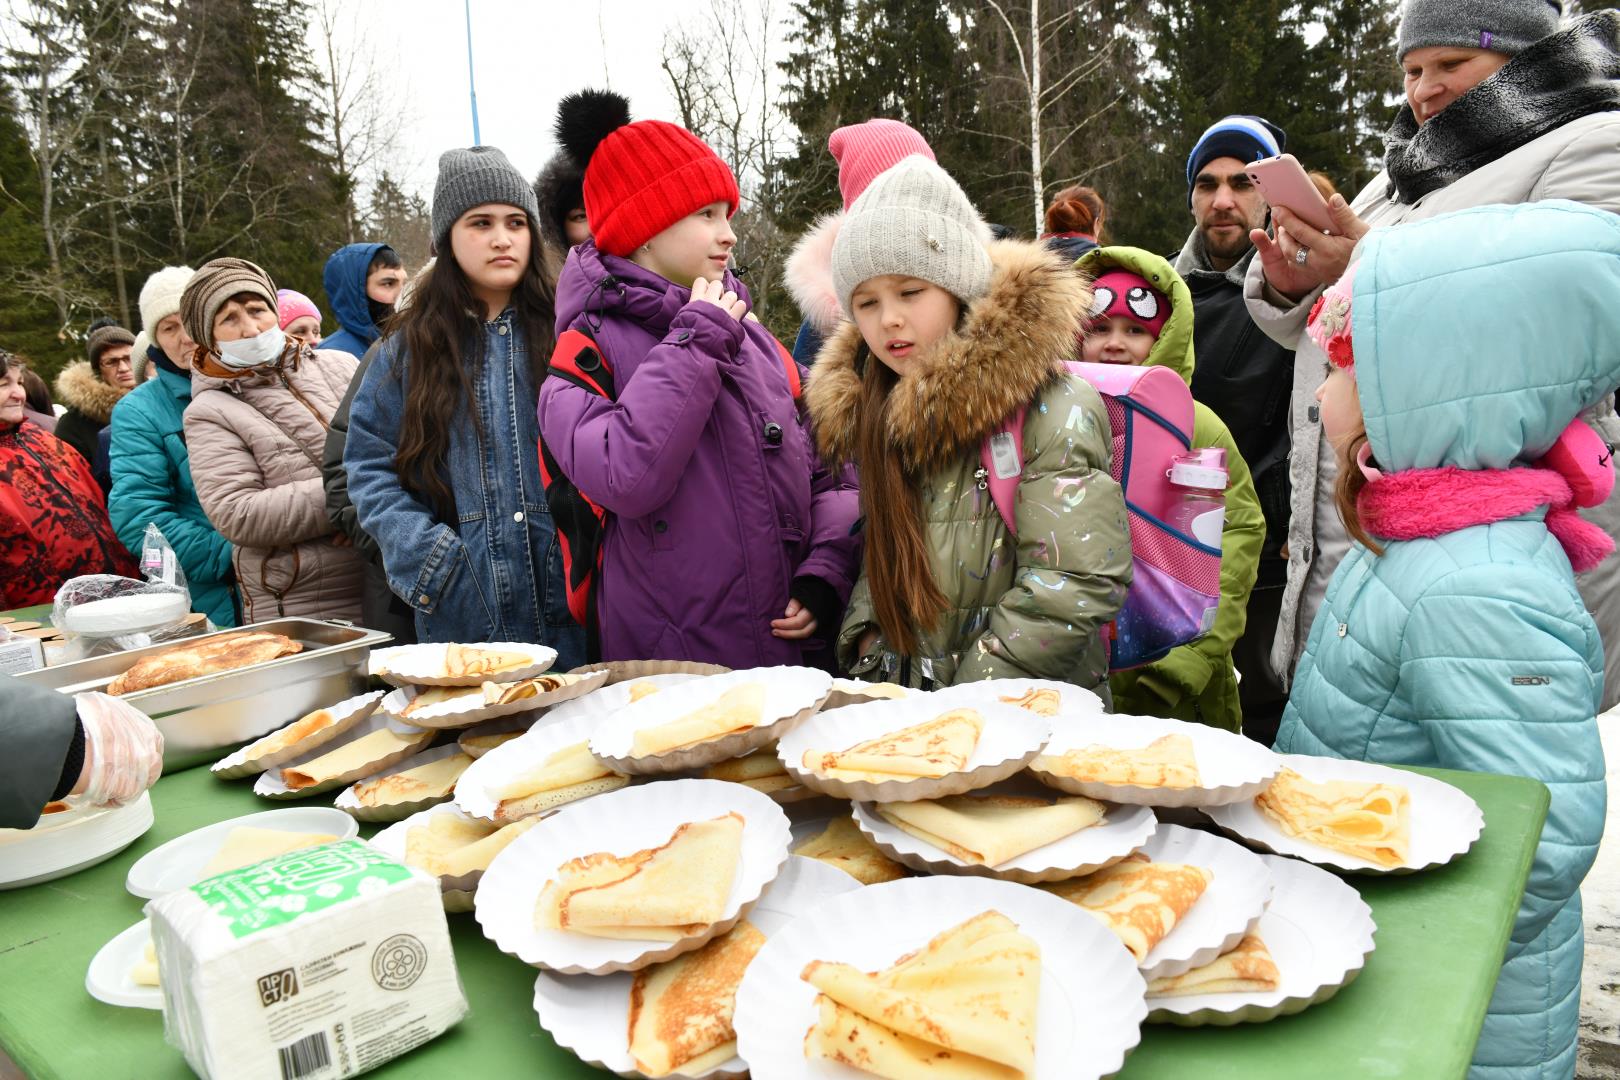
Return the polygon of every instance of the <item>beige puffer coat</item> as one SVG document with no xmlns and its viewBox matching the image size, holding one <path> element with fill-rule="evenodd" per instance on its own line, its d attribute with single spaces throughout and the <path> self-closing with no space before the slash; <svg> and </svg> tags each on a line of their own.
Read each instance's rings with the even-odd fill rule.
<svg viewBox="0 0 1620 1080">
<path fill-rule="evenodd" d="M 201 505 L 216 529 L 234 545 L 233 561 L 247 624 L 291 615 L 360 621 L 364 561 L 352 548 L 333 545 L 334 529 L 326 513 L 320 463 L 328 425 L 356 370 L 356 359 L 341 351 L 305 351 L 301 362 L 287 362 L 227 380 L 193 372 L 193 397 L 183 419 L 193 481 Z"/>
</svg>

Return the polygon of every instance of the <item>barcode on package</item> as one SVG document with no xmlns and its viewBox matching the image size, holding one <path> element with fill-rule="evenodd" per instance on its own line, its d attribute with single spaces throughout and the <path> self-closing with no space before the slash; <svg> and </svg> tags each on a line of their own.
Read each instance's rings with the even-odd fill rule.
<svg viewBox="0 0 1620 1080">
<path fill-rule="evenodd" d="M 277 1050 L 283 1080 L 300 1080 L 330 1066 L 331 1061 L 328 1043 L 324 1032 L 318 1032 Z"/>
</svg>

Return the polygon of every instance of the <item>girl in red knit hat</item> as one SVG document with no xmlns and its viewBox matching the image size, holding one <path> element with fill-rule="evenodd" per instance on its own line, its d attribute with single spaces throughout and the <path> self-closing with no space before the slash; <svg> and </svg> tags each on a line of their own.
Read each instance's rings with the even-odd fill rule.
<svg viewBox="0 0 1620 1080">
<path fill-rule="evenodd" d="M 592 238 L 570 251 L 557 286 L 558 357 L 577 355 L 577 369 L 555 361 L 538 397 L 541 439 L 563 481 L 605 514 L 599 545 L 601 558 L 584 618 L 598 635 L 600 660 L 702 660 L 734 667 L 831 663 L 827 637 L 836 631 L 855 571 L 857 498 L 852 477 L 821 468 L 798 397 L 803 373 L 766 329 L 750 316 L 748 291 L 728 268 L 736 238 L 728 222 L 738 205 L 739 189 L 729 167 L 695 135 L 660 120 L 630 123 L 627 102 L 614 94 L 586 91 L 561 102 L 556 126 L 560 143 L 584 166 L 584 201 Z M 564 498 L 552 483 L 547 499 L 555 508 Z M 588 558 L 576 545 L 570 559 Z"/>
</svg>

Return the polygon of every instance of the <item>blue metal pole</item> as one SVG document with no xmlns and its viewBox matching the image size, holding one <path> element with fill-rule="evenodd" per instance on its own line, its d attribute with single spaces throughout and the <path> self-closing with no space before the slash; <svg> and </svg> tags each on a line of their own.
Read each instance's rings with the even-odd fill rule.
<svg viewBox="0 0 1620 1080">
<path fill-rule="evenodd" d="M 482 145 L 479 123 L 474 72 L 470 9 L 470 0 L 464 0 L 464 6 L 466 26 L 469 84 L 473 132 L 473 145 Z"/>
</svg>

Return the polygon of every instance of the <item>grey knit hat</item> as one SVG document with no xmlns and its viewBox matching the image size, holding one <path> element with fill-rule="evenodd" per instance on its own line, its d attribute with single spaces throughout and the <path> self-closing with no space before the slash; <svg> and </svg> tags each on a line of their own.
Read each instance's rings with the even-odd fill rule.
<svg viewBox="0 0 1620 1080">
<path fill-rule="evenodd" d="M 879 175 L 850 208 L 839 228 L 832 252 L 833 285 L 844 312 L 852 317 L 851 295 L 862 282 L 886 274 L 911 276 L 936 284 L 966 303 L 987 293 L 993 271 L 988 249 L 990 231 L 959 185 L 932 160 L 912 154 Z"/>
<path fill-rule="evenodd" d="M 104 325 L 89 333 L 86 348 L 87 356 L 92 367 L 99 369 L 100 356 L 106 349 L 115 344 L 134 346 L 135 338 L 127 329 L 117 325 Z"/>
<path fill-rule="evenodd" d="M 1484 49 L 1512 56 L 1557 30 L 1563 6 L 1561 0 L 1406 0 L 1402 5 L 1397 40 L 1397 58 L 1402 59 L 1414 49 L 1436 46 L 1446 46 Z"/>
<path fill-rule="evenodd" d="M 470 209 L 483 204 L 492 203 L 515 206 L 525 211 L 533 228 L 538 228 L 539 206 L 532 187 L 498 148 L 490 146 L 451 149 L 441 154 L 432 207 L 432 226 L 435 251 L 442 253 L 444 243 L 455 221 Z"/>
</svg>

